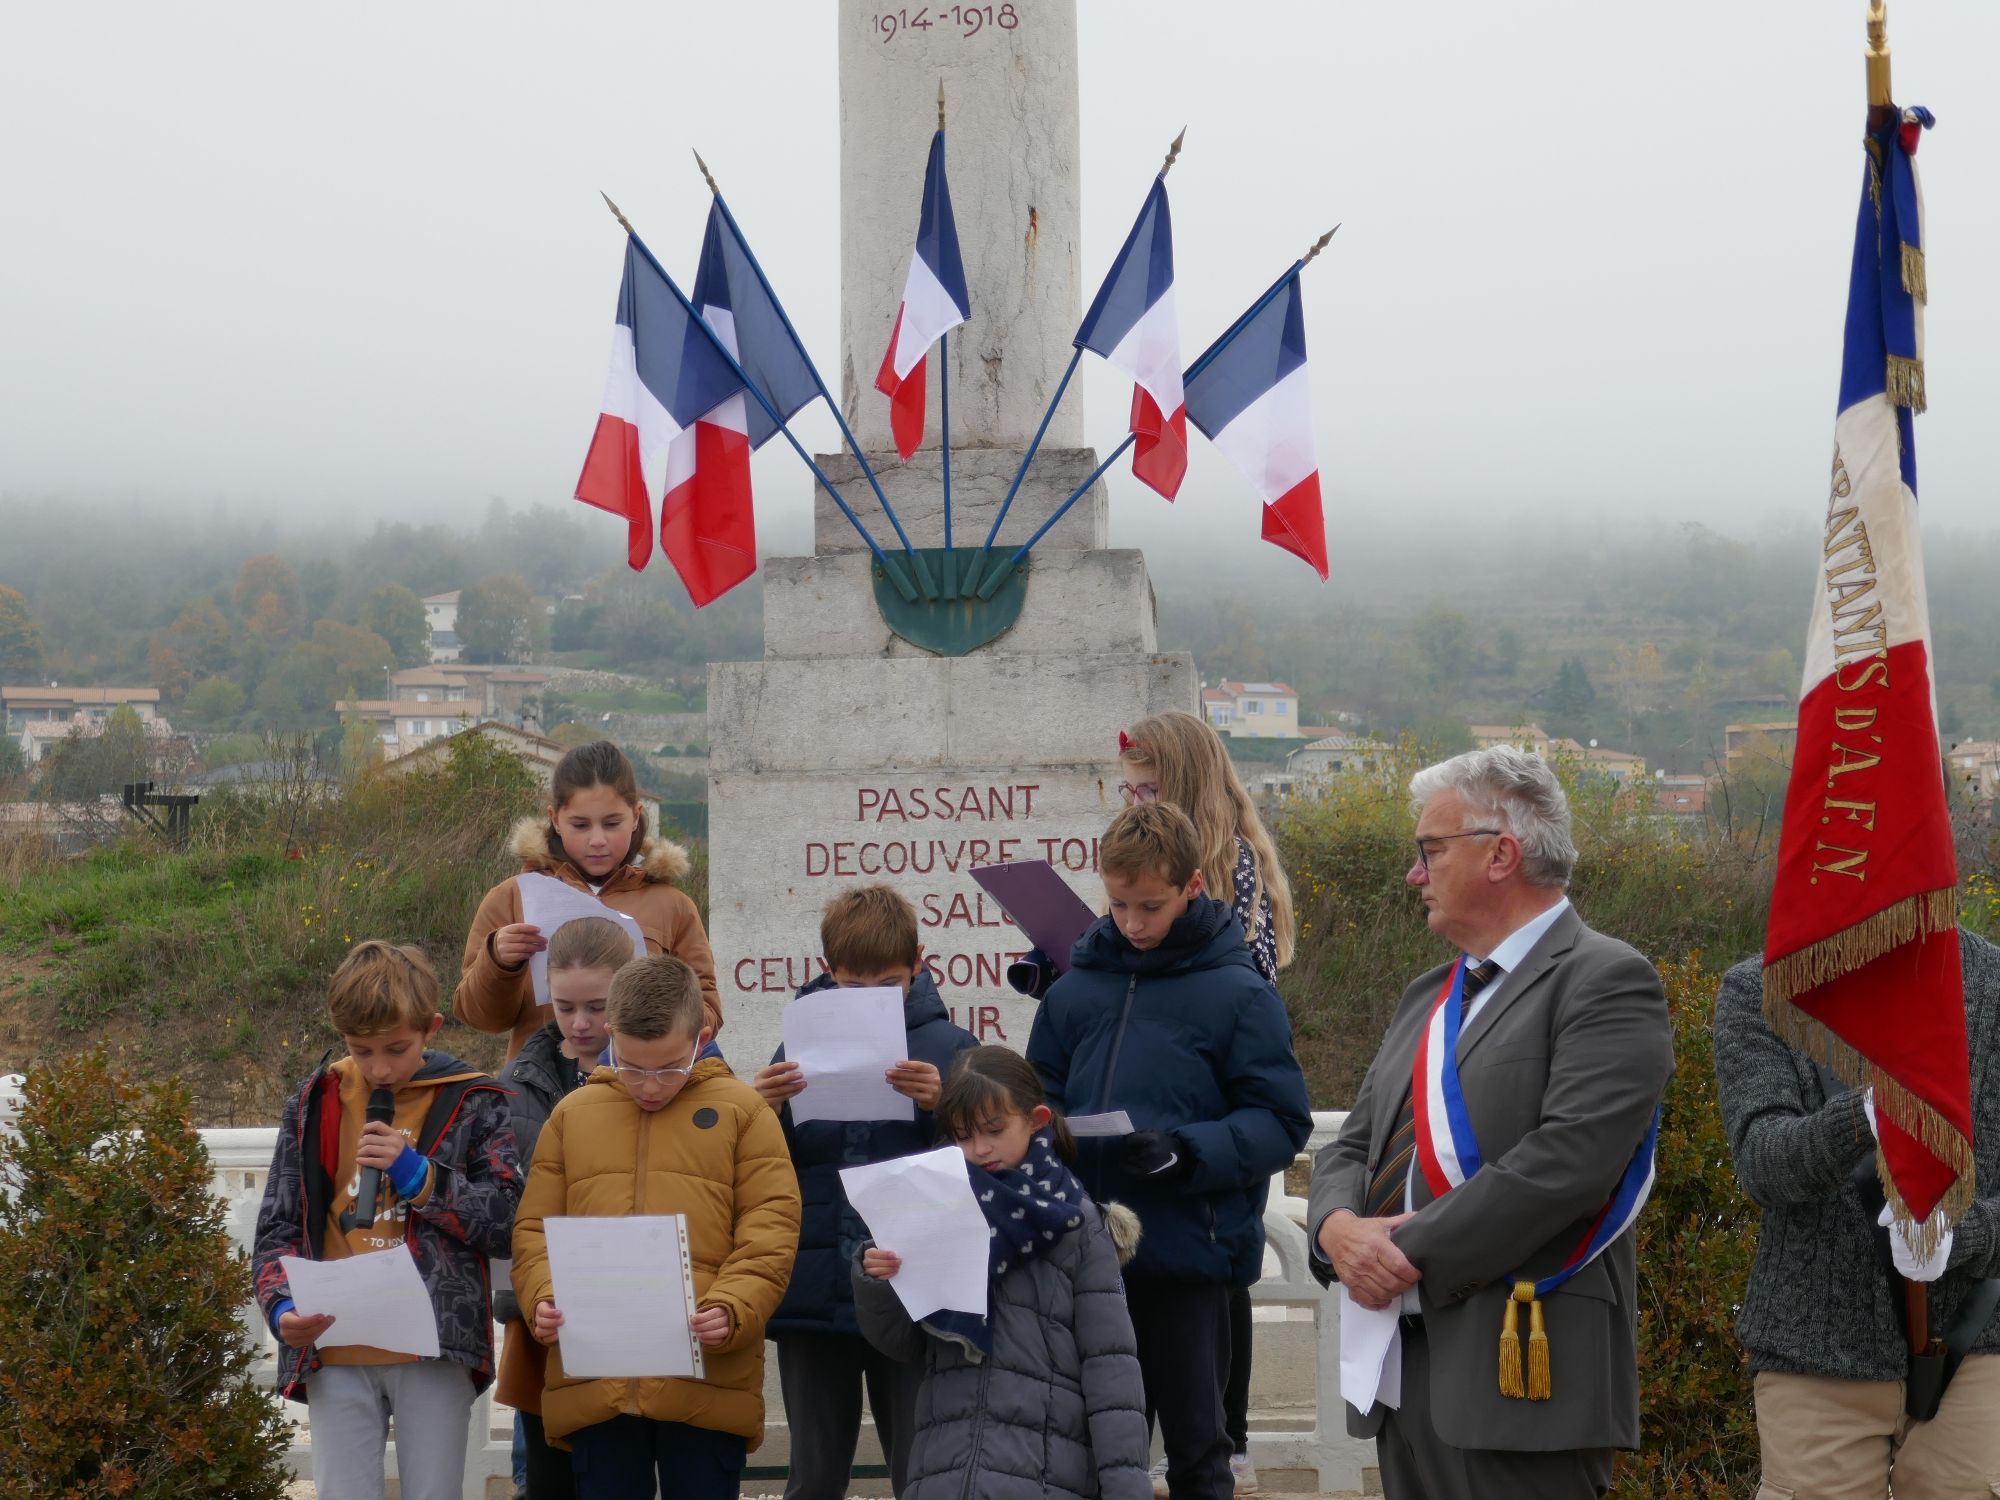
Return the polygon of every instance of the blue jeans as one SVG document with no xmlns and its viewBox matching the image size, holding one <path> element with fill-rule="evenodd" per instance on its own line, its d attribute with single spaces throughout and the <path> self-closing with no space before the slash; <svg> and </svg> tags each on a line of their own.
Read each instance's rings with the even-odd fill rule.
<svg viewBox="0 0 2000 1500">
<path fill-rule="evenodd" d="M 511 1455 L 512 1479 L 517 1490 L 525 1489 L 527 1480 L 527 1458 L 525 1429 L 521 1414 L 517 1412 L 514 1419 Z"/>
<path fill-rule="evenodd" d="M 607 1421 L 579 1429 L 569 1434 L 577 1500 L 646 1500 L 657 1492 L 678 1500 L 737 1500 L 748 1449 L 744 1438 L 679 1423 L 622 1414 Z"/>
</svg>

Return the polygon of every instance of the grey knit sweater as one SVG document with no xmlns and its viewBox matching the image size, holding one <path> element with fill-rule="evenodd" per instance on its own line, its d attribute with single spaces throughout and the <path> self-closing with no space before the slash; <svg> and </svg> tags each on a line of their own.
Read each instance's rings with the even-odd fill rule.
<svg viewBox="0 0 2000 1500">
<path fill-rule="evenodd" d="M 1869 1380 L 1901 1380 L 1905 1371 L 1905 1346 L 1888 1276 L 1876 1256 L 1872 1225 L 1848 1177 L 1874 1150 L 1858 1089 L 1826 1097 L 1815 1065 L 1777 1039 L 1761 1017 L 1761 963 L 1753 958 L 1731 968 L 1720 988 L 1712 1030 L 1719 1097 L 1740 1183 L 1763 1210 L 1758 1250 L 1736 1327 L 1753 1369 Z M 1931 1287 L 1932 1326 L 1939 1334 L 1952 1327 L 1966 1289 L 1975 1278 L 2000 1275 L 2000 948 L 1961 929 L 1970 1058 L 1978 1198 L 1956 1229 L 1947 1273 Z M 2000 1316 L 1993 1318 L 1974 1347 L 2000 1353 Z"/>
</svg>

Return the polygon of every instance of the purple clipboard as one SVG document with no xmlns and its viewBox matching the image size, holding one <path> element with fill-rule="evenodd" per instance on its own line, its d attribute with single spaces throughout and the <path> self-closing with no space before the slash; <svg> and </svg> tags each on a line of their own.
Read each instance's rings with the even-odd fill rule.
<svg viewBox="0 0 2000 1500">
<path fill-rule="evenodd" d="M 1034 946 L 1049 955 L 1058 973 L 1069 972 L 1072 945 L 1097 919 L 1097 915 L 1044 860 L 1026 860 L 972 867 L 970 876 L 994 898 Z"/>
</svg>

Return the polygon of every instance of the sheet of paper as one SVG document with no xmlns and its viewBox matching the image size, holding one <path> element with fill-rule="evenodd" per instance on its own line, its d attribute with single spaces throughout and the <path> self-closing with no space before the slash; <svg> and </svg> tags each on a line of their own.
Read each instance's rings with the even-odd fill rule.
<svg viewBox="0 0 2000 1500">
<path fill-rule="evenodd" d="M 971 1187 L 964 1155 L 957 1146 L 945 1146 L 929 1152 L 840 1170 L 848 1201 L 863 1218 L 877 1247 L 896 1253 L 902 1262 L 890 1285 L 913 1320 L 947 1309 L 984 1315 L 988 1312 L 989 1228 Z"/>
<path fill-rule="evenodd" d="M 787 1006 L 782 1018 L 782 1037 L 786 1060 L 799 1064 L 807 1087 L 789 1101 L 795 1124 L 815 1120 L 850 1121 L 915 1120 L 915 1103 L 889 1086 L 885 1074 L 909 1053 L 904 1018 L 904 998 L 899 988 L 832 989 L 800 997 Z"/>
<path fill-rule="evenodd" d="M 555 1306 L 564 1316 L 558 1339 L 566 1376 L 703 1378 L 702 1350 L 689 1325 L 695 1306 L 685 1215 L 616 1217 L 555 1217 L 544 1220 Z"/>
<path fill-rule="evenodd" d="M 1096 914 L 1045 860 L 1025 860 L 975 867 L 969 872 L 974 880 L 989 893 L 1034 945 L 1050 956 L 1059 974 L 1068 972 L 1073 944 L 1097 920 Z"/>
<path fill-rule="evenodd" d="M 1378 1401 L 1389 1408 L 1400 1408 L 1402 1355 L 1400 1332 L 1400 1303 L 1379 1312 L 1363 1308 L 1352 1297 L 1345 1285 L 1339 1285 L 1340 1355 L 1341 1397 L 1364 1415 Z"/>
<path fill-rule="evenodd" d="M 633 943 L 634 957 L 645 957 L 646 949 L 643 932 L 633 917 L 554 877 L 536 874 L 523 874 L 516 877 L 521 896 L 522 922 L 538 927 L 545 941 L 564 923 L 581 918 L 610 919 L 626 929 Z M 550 1003 L 546 948 L 531 957 L 530 970 L 538 1007 Z"/>
<path fill-rule="evenodd" d="M 1080 1139 L 1123 1136 L 1134 1133 L 1134 1127 L 1128 1113 L 1122 1109 L 1105 1113 L 1066 1117 L 1066 1122 L 1073 1137 Z"/>
<path fill-rule="evenodd" d="M 331 1314 L 336 1321 L 315 1341 L 321 1348 L 362 1344 L 389 1352 L 436 1358 L 440 1353 L 435 1311 L 407 1246 L 392 1249 L 325 1261 L 286 1256 L 280 1259 L 298 1313 L 311 1316 Z"/>
</svg>

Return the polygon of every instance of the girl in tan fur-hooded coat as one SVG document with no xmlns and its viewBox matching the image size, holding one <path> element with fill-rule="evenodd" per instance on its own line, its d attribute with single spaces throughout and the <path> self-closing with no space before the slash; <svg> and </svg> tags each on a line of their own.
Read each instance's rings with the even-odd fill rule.
<svg viewBox="0 0 2000 1500">
<path fill-rule="evenodd" d="M 510 851 L 521 860 L 523 872 L 553 876 L 635 919 L 644 936 L 649 954 L 671 954 L 689 965 L 699 978 L 707 1026 L 718 1032 L 722 1025 L 712 951 L 695 903 L 675 884 L 688 873 L 689 861 L 681 845 L 648 834 L 633 766 L 615 743 L 599 740 L 568 751 L 555 768 L 546 818 L 520 820 L 510 840 Z M 511 877 L 494 886 L 481 901 L 468 937 L 452 1010 L 459 1019 L 482 1031 L 508 1035 L 508 1060 L 550 1016 L 536 1002 L 529 961 L 547 946 L 548 934 L 522 921 L 520 885 Z"/>
</svg>

